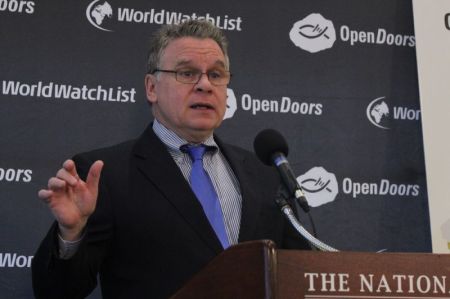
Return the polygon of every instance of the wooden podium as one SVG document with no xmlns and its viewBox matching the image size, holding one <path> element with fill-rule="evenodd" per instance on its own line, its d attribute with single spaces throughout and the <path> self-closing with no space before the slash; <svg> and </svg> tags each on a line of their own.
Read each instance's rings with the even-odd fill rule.
<svg viewBox="0 0 450 299">
<path fill-rule="evenodd" d="M 172 299 L 228 298 L 233 299 L 267 298 L 284 299 L 351 299 L 390 298 L 395 299 L 418 298 L 450 298 L 450 255 L 444 255 L 425 253 L 382 253 L 340 252 L 332 253 L 312 251 L 282 250 L 277 249 L 272 241 L 255 241 L 232 246 L 217 257 L 175 294 Z"/>
</svg>

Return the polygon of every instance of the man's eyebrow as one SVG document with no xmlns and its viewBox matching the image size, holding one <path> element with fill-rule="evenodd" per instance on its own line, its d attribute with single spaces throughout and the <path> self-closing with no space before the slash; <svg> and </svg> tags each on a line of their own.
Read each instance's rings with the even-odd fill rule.
<svg viewBox="0 0 450 299">
<path fill-rule="evenodd" d="M 177 68 L 177 67 L 190 66 L 192 64 L 192 60 L 181 60 L 177 62 L 174 67 Z M 214 64 L 212 65 L 217 66 L 219 66 L 224 68 L 226 67 L 224 61 L 220 60 L 216 60 Z"/>
<path fill-rule="evenodd" d="M 220 66 L 224 68 L 226 67 L 226 66 L 224 62 L 225 61 L 219 60 L 215 60 L 217 61 L 213 64 L 216 65 Z"/>
<path fill-rule="evenodd" d="M 175 68 L 181 66 L 189 65 L 191 62 L 191 60 L 179 60 L 181 61 L 177 61 L 176 65 L 175 63 Z"/>
</svg>

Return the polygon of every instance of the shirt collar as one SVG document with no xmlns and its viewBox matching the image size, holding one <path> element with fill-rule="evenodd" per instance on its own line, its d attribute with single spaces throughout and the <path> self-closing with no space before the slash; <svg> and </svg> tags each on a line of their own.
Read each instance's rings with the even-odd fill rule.
<svg viewBox="0 0 450 299">
<path fill-rule="evenodd" d="M 189 143 L 188 141 L 180 137 L 174 132 L 166 127 L 162 124 L 155 118 L 153 122 L 152 128 L 154 132 L 165 145 L 171 150 L 175 151 L 180 152 L 180 147 L 184 145 Z M 202 143 L 209 147 L 213 147 L 218 148 L 217 144 L 214 139 L 213 135 L 211 135 Z"/>
</svg>

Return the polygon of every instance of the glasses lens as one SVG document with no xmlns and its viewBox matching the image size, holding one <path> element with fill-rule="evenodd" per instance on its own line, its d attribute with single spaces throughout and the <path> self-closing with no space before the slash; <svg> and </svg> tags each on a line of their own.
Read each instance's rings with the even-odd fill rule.
<svg viewBox="0 0 450 299">
<path fill-rule="evenodd" d="M 222 70 L 216 70 L 208 72 L 208 78 L 211 83 L 215 85 L 225 85 L 229 83 L 230 77 L 230 73 L 226 71 Z"/>
<path fill-rule="evenodd" d="M 195 84 L 200 81 L 203 74 L 207 75 L 209 81 L 214 85 L 227 85 L 230 80 L 230 74 L 228 71 L 220 70 L 215 70 L 203 73 L 198 70 L 194 70 L 188 69 L 186 70 L 180 70 L 176 71 L 176 80 L 182 83 L 191 84 Z"/>
<path fill-rule="evenodd" d="M 194 70 L 180 70 L 176 72 L 176 80 L 182 83 L 186 83 L 190 84 L 191 83 L 197 83 L 201 75 L 201 72 Z"/>
</svg>

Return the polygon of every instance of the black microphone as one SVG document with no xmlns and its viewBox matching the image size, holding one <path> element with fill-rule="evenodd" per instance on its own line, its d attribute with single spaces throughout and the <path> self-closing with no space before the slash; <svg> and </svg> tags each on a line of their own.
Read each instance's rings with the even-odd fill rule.
<svg viewBox="0 0 450 299">
<path fill-rule="evenodd" d="M 302 189 L 298 183 L 286 157 L 288 156 L 288 146 L 285 139 L 278 131 L 271 129 L 265 129 L 256 135 L 254 142 L 254 150 L 259 159 L 265 164 L 270 166 L 274 166 L 277 168 L 283 182 L 289 193 L 289 196 L 295 197 L 302 208 L 305 212 L 309 212 L 310 208 L 304 195 Z"/>
</svg>

